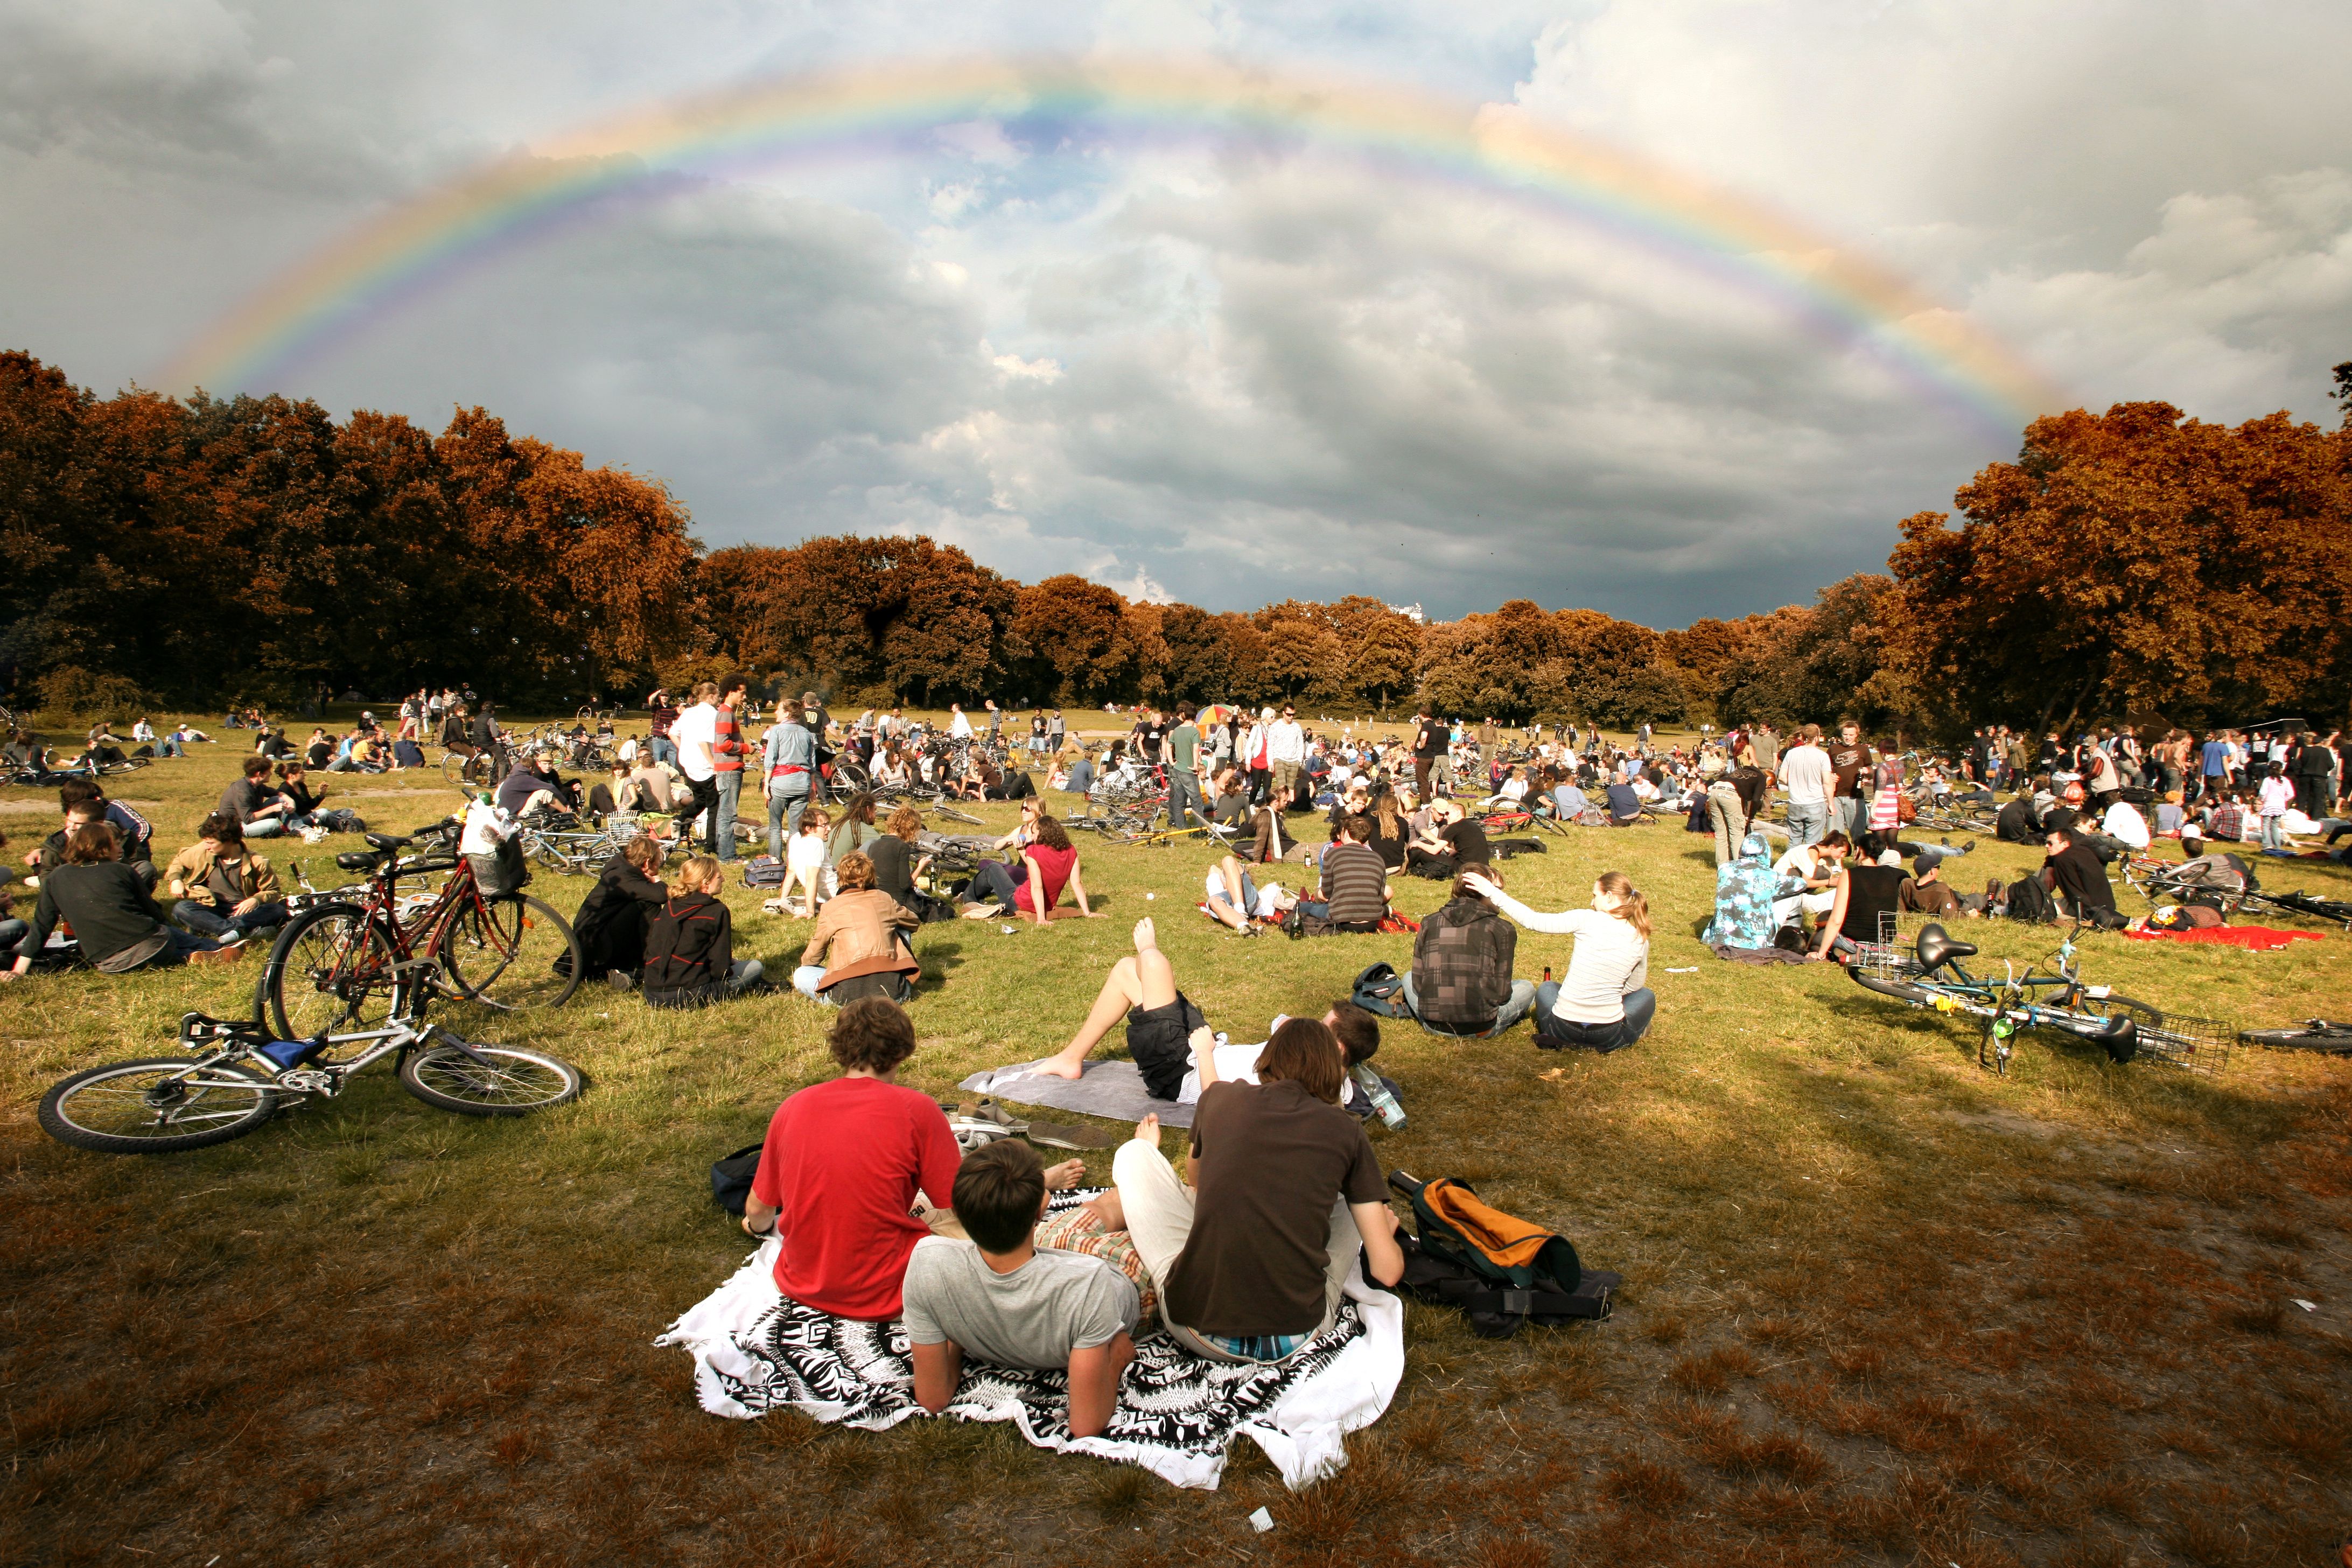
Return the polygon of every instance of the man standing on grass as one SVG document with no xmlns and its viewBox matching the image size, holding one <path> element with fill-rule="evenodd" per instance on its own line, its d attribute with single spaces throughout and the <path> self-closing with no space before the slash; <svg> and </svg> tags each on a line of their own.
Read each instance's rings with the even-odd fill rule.
<svg viewBox="0 0 2352 1568">
<path fill-rule="evenodd" d="M 717 806 L 720 796 L 717 782 L 718 685 L 714 681 L 701 681 L 694 689 L 695 704 L 680 713 L 671 731 L 691 797 L 677 819 L 689 835 L 696 821 L 703 822 L 708 842 L 715 845 Z"/>
<path fill-rule="evenodd" d="M 1205 825 L 1208 816 L 1198 773 L 1201 734 L 1196 723 L 1194 705 L 1187 700 L 1176 707 L 1177 726 L 1168 733 L 1165 744 L 1168 772 L 1168 818 L 1171 828 L 1180 830 L 1190 826 L 1195 816 Z"/>
<path fill-rule="evenodd" d="M 1872 750 L 1861 741 L 1859 724 L 1851 721 L 1841 723 L 1839 742 L 1829 751 L 1829 761 L 1833 773 L 1835 809 L 1838 816 L 1836 826 L 1853 839 L 1868 825 L 1864 819 L 1865 794 L 1872 788 L 1871 771 L 1874 759 Z"/>
<path fill-rule="evenodd" d="M 740 721 L 748 695 L 748 677 L 731 673 L 722 681 L 719 705 L 714 713 L 713 742 L 715 802 L 712 810 L 712 847 L 715 858 L 724 864 L 735 859 L 736 826 L 747 747 L 741 734 Z"/>
<path fill-rule="evenodd" d="M 1809 723 L 1801 731 L 1799 742 L 1780 758 L 1780 773 L 1788 794 L 1787 821 L 1792 848 L 1819 843 L 1827 831 L 1834 774 L 1827 753 L 1820 744 L 1820 726 Z"/>
<path fill-rule="evenodd" d="M 1444 728 L 1436 724 L 1424 706 L 1416 716 L 1416 728 L 1412 749 L 1414 766 L 1416 798 L 1426 803 L 1429 797 L 1431 774 L 1433 765 L 1444 753 L 1447 744 Z"/>
<path fill-rule="evenodd" d="M 1306 746 L 1304 729 L 1297 721 L 1295 704 L 1285 703 L 1279 721 L 1268 728 L 1269 760 L 1275 775 L 1276 810 L 1287 811 L 1294 805 L 1305 761 Z"/>
</svg>

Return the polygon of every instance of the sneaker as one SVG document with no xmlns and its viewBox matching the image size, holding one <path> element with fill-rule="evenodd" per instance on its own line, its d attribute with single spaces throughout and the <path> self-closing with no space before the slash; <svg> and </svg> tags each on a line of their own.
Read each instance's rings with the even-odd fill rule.
<svg viewBox="0 0 2352 1568">
<path fill-rule="evenodd" d="M 244 948 L 237 946 L 226 946 L 215 950 L 199 951 L 190 954 L 188 962 L 193 964 L 217 965 L 240 962 L 244 954 Z"/>
<path fill-rule="evenodd" d="M 634 989 L 634 980 L 631 974 L 626 971 L 615 969 L 608 972 L 606 979 L 608 984 L 614 992 L 626 993 Z"/>
</svg>

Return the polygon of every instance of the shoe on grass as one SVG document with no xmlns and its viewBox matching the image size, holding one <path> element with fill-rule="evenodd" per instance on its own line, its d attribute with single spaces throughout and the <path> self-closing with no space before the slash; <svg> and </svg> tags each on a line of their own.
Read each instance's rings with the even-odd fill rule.
<svg viewBox="0 0 2352 1568">
<path fill-rule="evenodd" d="M 187 961 L 193 964 L 218 965 L 240 962 L 245 953 L 242 946 L 226 946 L 216 949 L 192 952 Z"/>
<path fill-rule="evenodd" d="M 626 971 L 615 969 L 608 972 L 606 980 L 610 988 L 616 992 L 626 993 L 633 990 L 635 983 L 631 974 Z"/>
</svg>

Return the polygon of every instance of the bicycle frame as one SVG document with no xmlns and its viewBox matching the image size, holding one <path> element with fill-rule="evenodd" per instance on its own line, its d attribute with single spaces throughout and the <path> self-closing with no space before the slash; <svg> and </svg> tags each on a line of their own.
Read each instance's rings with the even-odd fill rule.
<svg viewBox="0 0 2352 1568">
<path fill-rule="evenodd" d="M 258 1049 L 269 1037 L 259 1023 L 215 1019 L 193 1011 L 181 1018 L 180 1037 L 184 1046 L 206 1039 L 227 1042 L 167 1081 L 200 1088 L 244 1089 L 246 1079 L 205 1078 L 206 1071 L 228 1063 L 258 1068 L 273 1079 L 273 1087 L 285 1093 L 336 1098 L 352 1076 L 388 1056 L 440 1045 L 457 1049 L 484 1068 L 495 1066 L 467 1042 L 423 1017 L 440 980 L 431 959 L 417 959 L 395 966 L 392 1015 L 381 1027 L 341 1034 L 324 1032 L 308 1040 L 309 1051 L 293 1065 L 281 1068 Z M 357 1056 L 337 1062 L 317 1062 L 320 1053 L 352 1044 L 366 1047 Z"/>
<path fill-rule="evenodd" d="M 1927 994 L 1925 1001 L 1882 985 L 1857 971 L 1851 972 L 1864 987 L 1941 1013 L 1963 1013 L 1985 1021 L 1978 1063 L 2004 1076 L 2014 1034 L 2021 1028 L 2051 1027 L 2103 1043 L 2118 1037 L 2117 1017 L 2088 1015 L 2071 1010 L 2081 1001 L 2105 1001 L 2111 994 L 2111 987 L 2084 985 L 2075 968 L 2077 954 L 2070 930 L 2057 951 L 2057 972 L 2041 974 L 2030 964 L 2022 975 L 2005 959 L 2002 978 L 1972 976 L 1956 955 L 1944 958 L 1934 969 L 1919 971 L 1892 984 Z M 2042 1002 L 2036 991 L 2063 987 L 2055 1004 Z"/>
</svg>

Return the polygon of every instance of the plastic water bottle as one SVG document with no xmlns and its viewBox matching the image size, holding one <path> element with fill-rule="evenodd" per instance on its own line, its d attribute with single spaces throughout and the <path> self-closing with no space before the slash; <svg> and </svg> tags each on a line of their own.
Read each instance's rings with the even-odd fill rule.
<svg viewBox="0 0 2352 1568">
<path fill-rule="evenodd" d="M 1407 1116 L 1401 1104 L 1382 1082 L 1379 1075 L 1367 1063 L 1359 1063 L 1350 1068 L 1349 1074 L 1360 1091 L 1364 1093 L 1385 1124 L 1391 1129 L 1401 1129 L 1406 1124 Z"/>
</svg>

